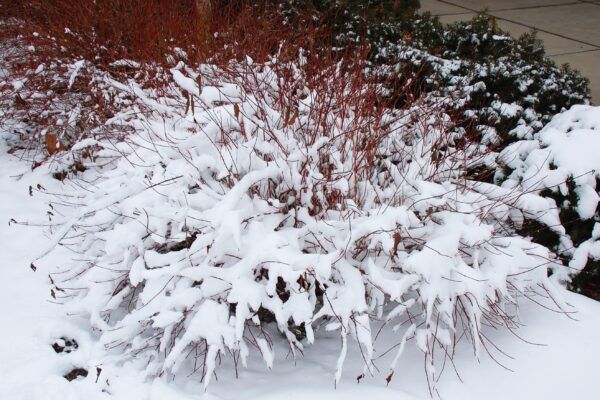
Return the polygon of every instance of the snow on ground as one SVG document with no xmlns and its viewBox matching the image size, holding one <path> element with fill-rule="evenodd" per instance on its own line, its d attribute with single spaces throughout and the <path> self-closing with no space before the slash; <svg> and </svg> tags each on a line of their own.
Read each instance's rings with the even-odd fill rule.
<svg viewBox="0 0 600 400">
<path fill-rule="evenodd" d="M 40 171 L 31 172 L 29 165 L 7 154 L 3 143 L 0 149 L 0 280 L 2 286 L 0 293 L 0 399 L 5 400 L 147 399 L 151 400 L 188 399 L 222 400 L 327 399 L 426 399 L 430 397 L 423 368 L 423 355 L 413 346 L 407 346 L 394 377 L 387 387 L 385 380 L 393 351 L 375 362 L 382 370 L 356 384 L 356 377 L 362 372 L 363 362 L 356 348 L 350 349 L 343 377 L 337 388 L 333 386 L 336 362 L 340 347 L 339 333 L 334 332 L 306 349 L 303 359 L 286 358 L 285 349 L 276 349 L 276 369 L 269 371 L 263 363 L 249 361 L 249 369 L 241 369 L 238 379 L 230 368 L 218 369 L 218 378 L 205 390 L 198 379 L 181 377 L 175 382 L 166 382 L 160 378 L 145 383 L 135 371 L 139 368 L 106 366 L 97 374 L 98 359 L 84 323 L 64 316 L 62 307 L 51 303 L 51 286 L 43 263 L 38 264 L 35 273 L 30 267 L 31 258 L 48 241 L 42 230 L 8 223 L 10 219 L 23 220 L 32 215 L 43 215 L 48 208 L 41 196 L 29 196 L 29 187 L 44 181 L 47 190 L 60 190 L 60 182 L 45 179 Z M 524 325 L 517 333 L 523 339 L 537 344 L 527 343 L 504 331 L 487 333 L 507 356 L 495 351 L 491 352 L 495 358 L 512 371 L 502 368 L 484 353 L 478 363 L 466 343 L 457 353 L 455 361 L 462 383 L 448 364 L 439 386 L 442 399 L 588 399 L 595 390 L 597 375 L 596 367 L 600 353 L 600 303 L 565 291 L 564 296 L 577 311 L 570 317 L 549 311 L 527 301 L 522 301 L 521 320 Z M 56 354 L 50 344 L 64 335 L 73 337 L 79 342 L 79 349 L 68 354 Z M 75 367 L 86 367 L 90 372 L 87 377 L 69 382 L 61 376 Z M 378 350 L 394 346 L 399 338 L 383 337 L 378 339 Z M 53 253 L 54 261 L 61 258 L 59 253 Z"/>
</svg>

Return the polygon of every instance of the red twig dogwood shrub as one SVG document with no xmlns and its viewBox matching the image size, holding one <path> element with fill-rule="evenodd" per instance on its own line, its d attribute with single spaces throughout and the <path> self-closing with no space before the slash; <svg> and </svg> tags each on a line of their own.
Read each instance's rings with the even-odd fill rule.
<svg viewBox="0 0 600 400">
<path fill-rule="evenodd" d="M 61 155 L 67 164 L 79 159 L 86 169 L 74 178 L 85 191 L 78 194 L 78 208 L 56 206 L 64 217 L 54 220 L 54 242 L 74 251 L 73 262 L 60 266 L 53 279 L 64 294 L 69 311 L 89 315 L 92 326 L 102 332 L 101 343 L 109 350 L 119 348 L 121 357 L 145 358 L 148 374 L 175 374 L 185 363 L 199 372 L 207 385 L 221 356 L 229 353 L 243 364 L 253 347 L 261 353 L 268 367 L 273 367 L 273 326 L 281 333 L 295 355 L 319 338 L 319 328 L 340 331 L 342 346 L 335 377 L 340 380 L 349 337 L 358 342 L 365 361 L 365 373 L 372 372 L 374 352 L 373 325 L 384 321 L 398 333 L 401 344 L 390 370 L 390 380 L 406 341 L 412 340 L 425 353 L 429 383 L 436 382 L 434 349 L 439 347 L 443 358 L 452 357 L 454 344 L 462 337 L 469 337 L 477 354 L 488 347 L 483 325 L 515 327 L 510 309 L 519 296 L 539 291 L 553 295 L 556 278 L 561 276 L 561 267 L 549 250 L 513 233 L 511 222 L 524 216 L 553 227 L 557 217 L 544 198 L 467 180 L 464 175 L 478 146 L 462 146 L 439 157 L 440 145 L 450 149 L 458 140 L 447 135 L 448 117 L 417 101 L 404 109 L 387 108 L 382 101 L 384 84 L 358 59 L 326 62 L 308 73 L 303 67 L 308 60 L 301 54 L 295 62 L 279 62 L 276 55 L 262 64 L 249 59 L 220 66 L 206 64 L 193 68 L 181 62 L 168 71 L 173 83 L 164 97 L 134 84 L 109 83 L 133 101 L 107 122 L 135 131 L 118 141 L 85 139 Z M 93 158 L 83 158 L 85 151 L 94 153 Z"/>
</svg>

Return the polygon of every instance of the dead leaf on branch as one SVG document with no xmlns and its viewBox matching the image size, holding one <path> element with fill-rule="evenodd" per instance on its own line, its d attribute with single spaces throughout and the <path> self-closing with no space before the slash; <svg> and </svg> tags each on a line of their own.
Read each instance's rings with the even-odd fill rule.
<svg viewBox="0 0 600 400">
<path fill-rule="evenodd" d="M 56 134 L 48 132 L 45 136 L 45 140 L 46 148 L 47 152 L 51 155 L 53 155 L 59 151 L 65 150 L 63 145 Z"/>
</svg>

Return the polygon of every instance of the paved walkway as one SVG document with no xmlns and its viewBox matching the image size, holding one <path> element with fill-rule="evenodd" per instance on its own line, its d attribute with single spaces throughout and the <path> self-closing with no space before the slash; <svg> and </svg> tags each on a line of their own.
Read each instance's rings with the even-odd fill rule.
<svg viewBox="0 0 600 400">
<path fill-rule="evenodd" d="M 535 28 L 538 32 L 538 37 L 544 41 L 547 54 L 559 64 L 568 63 L 591 80 L 592 100 L 595 104 L 600 105 L 600 1 L 551 0 L 421 0 L 421 11 L 428 11 L 439 16 L 441 21 L 447 23 L 471 19 L 477 12 L 485 10 L 489 14 L 495 16 L 500 27 L 516 36 Z"/>
</svg>

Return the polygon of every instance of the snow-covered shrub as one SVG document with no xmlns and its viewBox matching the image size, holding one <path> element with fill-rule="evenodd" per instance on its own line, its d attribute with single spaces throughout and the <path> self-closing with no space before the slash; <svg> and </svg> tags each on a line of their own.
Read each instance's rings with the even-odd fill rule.
<svg viewBox="0 0 600 400">
<path fill-rule="evenodd" d="M 374 49 L 371 54 L 375 65 L 391 65 L 390 94 L 400 106 L 417 98 L 432 99 L 437 106 L 442 98 L 443 109 L 453 121 L 447 128 L 472 141 L 480 140 L 491 151 L 499 153 L 516 140 L 531 139 L 554 115 L 575 105 L 589 103 L 588 80 L 567 65 L 559 66 L 545 56 L 543 45 L 533 31 L 515 39 L 499 28 L 492 16 L 479 15 L 471 21 L 445 25 L 429 14 L 393 20 L 372 21 L 367 36 Z M 561 218 L 576 244 L 589 238 L 593 227 L 592 220 L 583 220 L 569 207 L 562 207 Z M 546 229 L 528 223 L 522 232 L 535 233 L 533 241 L 557 249 L 558 237 Z M 496 167 L 495 161 L 467 169 L 467 175 L 474 180 L 492 182 Z M 338 37 L 342 43 L 352 42 L 364 21 L 360 15 L 352 15 L 345 24 L 354 27 Z M 598 279 L 597 267 L 590 267 L 572 283 L 577 290 Z M 585 293 L 598 297 L 595 282 L 592 288 L 584 289 Z M 404 89 L 407 84 L 414 89 L 395 94 L 396 87 Z M 556 196 L 544 190 L 543 195 Z M 560 205 L 564 198 L 556 200 Z M 565 262 L 570 262 L 566 254 Z M 576 202 L 572 197 L 570 203 Z"/>
<path fill-rule="evenodd" d="M 576 106 L 568 111 L 558 115 L 541 131 L 531 139 L 516 142 L 505 148 L 500 155 L 500 161 L 505 168 L 497 173 L 496 180 L 502 183 L 503 188 L 540 194 L 555 201 L 556 206 L 560 211 L 561 226 L 567 231 L 562 232 L 528 226 L 524 231 L 533 235 L 535 241 L 551 248 L 567 259 L 571 274 L 576 274 L 583 270 L 573 281 L 574 287 L 597 299 L 600 280 L 600 231 L 598 202 L 600 198 L 599 194 L 600 162 L 600 107 Z"/>
<path fill-rule="evenodd" d="M 119 92 L 105 83 L 111 79 L 124 82 L 134 79 L 141 84 L 159 90 L 167 84 L 163 79 L 163 70 L 179 59 L 195 62 L 215 57 L 226 59 L 239 56 L 236 51 L 258 57 L 262 54 L 268 54 L 282 42 L 296 33 L 273 35 L 272 27 L 280 25 L 276 14 L 249 7 L 239 15 L 213 15 L 207 22 L 209 4 L 192 0 L 178 0 L 153 2 L 141 7 L 131 1 L 117 0 L 75 0 L 51 1 L 23 0 L 5 8 L 6 14 L 0 22 L 0 46 L 3 57 L 0 61 L 0 129 L 14 133 L 19 139 L 12 150 L 27 149 L 34 167 L 47 160 L 58 151 L 66 149 L 86 138 L 92 129 L 99 136 L 99 128 L 104 129 L 104 135 L 116 139 L 128 133 L 122 130 L 115 132 L 108 121 L 118 110 L 131 104 L 130 96 Z M 81 169 L 81 165 L 65 165 L 63 174 Z"/>
<path fill-rule="evenodd" d="M 133 357 L 146 360 L 148 375 L 173 374 L 185 366 L 199 372 L 207 385 L 221 357 L 228 354 L 244 365 L 251 349 L 259 351 L 270 368 L 273 362 L 273 341 L 281 334 L 294 356 L 319 338 L 320 329 L 339 331 L 342 345 L 334 379 L 340 379 L 350 337 L 358 342 L 365 361 L 365 373 L 372 371 L 375 352 L 373 326 L 381 323 L 397 332 L 400 343 L 388 379 L 393 375 L 406 342 L 412 340 L 424 352 L 429 383 L 436 384 L 436 362 L 452 356 L 456 342 L 463 338 L 471 341 L 476 354 L 487 350 L 485 325 L 514 327 L 513 313 L 518 297 L 540 291 L 555 297 L 555 283 L 567 274 L 550 250 L 516 234 L 513 227 L 526 218 L 549 227 L 559 226 L 558 210 L 549 209 L 551 202 L 537 195 L 470 180 L 465 172 L 487 155 L 484 145 L 465 141 L 447 128 L 452 119 L 430 102 L 417 102 L 398 110 L 382 104 L 384 86 L 376 72 L 365 69 L 365 61 L 356 60 L 325 63 L 313 71 L 302 54 L 295 63 L 283 63 L 275 57 L 262 64 L 249 59 L 220 66 L 205 64 L 193 68 L 181 62 L 169 71 L 172 87 L 159 91 L 135 83 L 107 82 L 133 100 L 107 122 L 136 132 L 114 141 L 91 136 L 60 155 L 67 163 L 78 159 L 86 168 L 71 181 L 77 184 L 53 199 L 53 242 L 73 251 L 73 260 L 57 266 L 52 275 L 57 299 L 64 299 L 69 312 L 88 316 L 107 352 L 125 360 Z"/>
<path fill-rule="evenodd" d="M 3 58 L 0 64 L 2 75 L 0 82 L 0 129 L 12 133 L 20 139 L 13 146 L 13 151 L 27 149 L 27 157 L 32 160 L 32 167 L 36 167 L 56 153 L 66 149 L 86 138 L 93 129 L 97 135 L 118 137 L 127 134 L 121 126 L 116 133 L 107 121 L 120 109 L 131 104 L 131 100 L 106 83 L 111 75 L 124 80 L 136 73 L 139 80 L 148 79 L 150 70 L 144 71 L 145 75 L 141 76 L 139 71 L 132 71 L 141 64 L 131 60 L 122 60 L 104 65 L 105 60 L 94 62 L 73 54 L 60 46 L 54 38 L 35 32 L 27 32 L 27 36 L 16 33 L 24 29 L 23 21 L 10 21 L 0 24 L 0 44 Z M 84 167 L 80 164 L 62 165 L 62 172 L 57 172 L 57 176 L 61 179 L 71 172 L 76 172 Z M 79 42 L 81 37 L 68 32 L 74 42 Z"/>
<path fill-rule="evenodd" d="M 345 2 L 332 4 L 323 10 L 315 10 L 302 2 L 283 3 L 292 9 L 310 9 L 311 15 L 322 27 L 324 31 L 331 30 L 337 47 L 352 46 L 356 42 L 367 41 L 371 49 L 371 59 L 375 65 L 389 65 L 396 73 L 398 82 L 393 86 L 402 88 L 405 81 L 419 81 L 419 94 L 430 93 L 451 99 L 446 105 L 446 112 L 461 119 L 457 128 L 472 135 L 489 136 L 493 133 L 497 138 L 495 147 L 499 149 L 511 142 L 536 132 L 556 114 L 574 105 L 588 103 L 590 95 L 587 79 L 566 65 L 558 66 L 546 56 L 542 43 L 533 32 L 514 38 L 498 27 L 493 16 L 479 15 L 470 21 L 445 25 L 429 14 L 415 15 L 411 7 L 397 15 L 387 12 L 378 13 L 375 5 L 370 13 Z M 487 176 L 493 175 L 493 171 L 488 171 Z M 384 6 L 391 6 L 383 1 Z"/>
<path fill-rule="evenodd" d="M 524 135 L 524 130 L 537 131 L 557 113 L 574 105 L 587 103 L 590 94 L 587 79 L 566 65 L 560 67 L 546 57 L 543 45 L 533 32 L 514 38 L 497 26 L 493 16 L 480 15 L 467 22 L 460 22 L 445 26 L 434 18 L 426 15 L 416 18 L 409 29 L 414 30 L 411 45 L 446 60 L 456 60 L 460 63 L 449 76 L 442 71 L 438 76 L 437 90 L 445 91 L 450 95 L 472 87 L 480 87 L 465 101 L 464 112 L 478 116 L 475 123 L 494 127 L 505 142 Z M 441 62 L 430 58 L 429 62 L 436 65 Z M 444 68 L 432 68 L 437 72 Z M 511 112 L 502 112 L 509 108 Z"/>
</svg>

